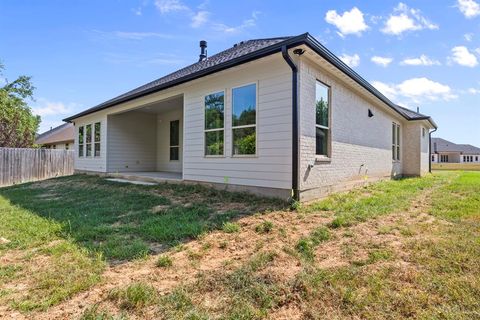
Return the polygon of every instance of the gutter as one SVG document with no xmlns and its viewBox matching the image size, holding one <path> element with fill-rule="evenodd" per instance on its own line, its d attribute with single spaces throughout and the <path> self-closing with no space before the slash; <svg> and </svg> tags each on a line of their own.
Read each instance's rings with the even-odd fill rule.
<svg viewBox="0 0 480 320">
<path fill-rule="evenodd" d="M 282 55 L 287 64 L 289 65 L 292 71 L 292 199 L 296 201 L 300 200 L 299 199 L 298 180 L 298 117 L 298 69 L 288 53 L 287 45 L 283 45 L 281 49 Z"/>
<path fill-rule="evenodd" d="M 433 131 L 429 131 L 429 173 L 433 172 L 432 171 L 432 138 L 431 134 L 438 130 L 438 129 L 436 126 L 435 129 Z"/>
</svg>

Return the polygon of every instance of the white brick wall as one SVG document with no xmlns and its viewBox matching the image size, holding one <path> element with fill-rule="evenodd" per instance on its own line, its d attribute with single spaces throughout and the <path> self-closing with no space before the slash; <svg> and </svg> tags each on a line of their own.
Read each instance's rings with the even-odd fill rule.
<svg viewBox="0 0 480 320">
<path fill-rule="evenodd" d="M 367 181 L 394 176 L 402 174 L 402 162 L 392 162 L 392 132 L 391 127 L 393 121 L 399 123 L 403 131 L 405 121 L 400 118 L 390 114 L 380 105 L 375 105 L 329 72 L 319 67 L 319 65 L 308 59 L 301 59 L 299 63 L 300 71 L 299 127 L 300 137 L 299 145 L 300 153 L 300 161 L 299 186 L 301 193 L 301 198 L 305 200 L 324 195 L 332 191 L 347 188 L 351 185 Z M 331 146 L 330 161 L 316 161 L 315 148 L 315 85 L 317 79 L 331 87 Z M 374 117 L 368 118 L 368 109 L 372 110 Z"/>
</svg>

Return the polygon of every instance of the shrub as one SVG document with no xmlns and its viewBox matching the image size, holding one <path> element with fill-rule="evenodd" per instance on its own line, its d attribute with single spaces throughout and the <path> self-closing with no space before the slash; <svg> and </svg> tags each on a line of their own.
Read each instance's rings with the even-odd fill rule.
<svg viewBox="0 0 480 320">
<path fill-rule="evenodd" d="M 223 225 L 222 230 L 227 233 L 235 233 L 240 231 L 240 227 L 237 223 L 225 222 Z"/>
<path fill-rule="evenodd" d="M 258 233 L 262 234 L 269 233 L 273 228 L 273 223 L 269 221 L 265 221 L 260 224 L 256 226 L 255 231 Z"/>
<path fill-rule="evenodd" d="M 165 268 L 170 267 L 173 265 L 173 261 L 172 260 L 169 256 L 163 255 L 159 257 L 156 263 L 156 266 L 159 267 Z"/>
</svg>

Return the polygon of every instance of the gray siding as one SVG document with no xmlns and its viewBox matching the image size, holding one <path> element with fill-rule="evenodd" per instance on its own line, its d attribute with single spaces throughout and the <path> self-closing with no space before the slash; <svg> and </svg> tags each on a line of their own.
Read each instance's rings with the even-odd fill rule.
<svg viewBox="0 0 480 320">
<path fill-rule="evenodd" d="M 184 179 L 191 180 L 275 188 L 291 189 L 291 71 L 281 56 L 277 55 L 252 62 L 243 66 L 231 69 L 192 85 L 185 93 L 185 102 L 184 164 L 183 169 Z M 231 113 L 231 91 L 232 87 L 242 86 L 256 81 L 258 88 L 257 123 L 257 155 L 253 157 L 232 157 Z M 225 157 L 208 158 L 204 156 L 204 95 L 225 89 Z"/>
<path fill-rule="evenodd" d="M 177 110 L 173 110 L 168 112 L 162 113 L 157 116 L 157 160 L 156 169 L 159 171 L 178 172 L 182 172 L 183 152 L 183 104 Z M 180 142 L 179 161 L 170 161 L 170 122 L 176 120 L 180 120 Z"/>
<path fill-rule="evenodd" d="M 108 172 L 127 171 L 156 171 L 156 119 L 155 115 L 139 112 L 129 112 L 121 114 L 108 116 L 108 164 L 107 168 Z"/>
</svg>

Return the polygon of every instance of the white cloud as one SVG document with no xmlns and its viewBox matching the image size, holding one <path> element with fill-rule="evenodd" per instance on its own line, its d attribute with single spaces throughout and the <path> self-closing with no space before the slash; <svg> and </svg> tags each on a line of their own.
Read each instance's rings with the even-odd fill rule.
<svg viewBox="0 0 480 320">
<path fill-rule="evenodd" d="M 387 97 L 392 100 L 395 100 L 397 95 L 396 89 L 392 86 L 382 82 L 378 81 L 372 81 L 372 85 L 383 94 Z"/>
<path fill-rule="evenodd" d="M 180 11 L 190 11 L 189 7 L 182 3 L 181 1 L 177 0 L 155 0 L 155 5 L 159 11 L 163 14 Z"/>
<path fill-rule="evenodd" d="M 452 60 L 458 64 L 463 66 L 470 67 L 474 67 L 478 65 L 478 61 L 475 55 L 468 50 L 469 49 L 464 46 L 457 46 L 452 49 L 452 53 L 451 60 Z"/>
<path fill-rule="evenodd" d="M 325 19 L 327 23 L 334 25 L 339 29 L 339 35 L 343 37 L 349 34 L 353 34 L 360 35 L 364 31 L 368 29 L 368 26 L 365 22 L 363 14 L 358 8 L 354 7 L 349 11 L 344 11 L 343 15 L 339 15 L 335 10 L 329 10 L 326 14 Z"/>
<path fill-rule="evenodd" d="M 344 63 L 353 68 L 353 67 L 357 67 L 360 63 L 360 58 L 358 54 L 351 55 L 343 54 L 343 55 L 339 57 Z"/>
<path fill-rule="evenodd" d="M 469 88 L 467 91 L 468 93 L 473 94 L 473 95 L 480 94 L 480 89 L 473 88 Z"/>
<path fill-rule="evenodd" d="M 42 117 L 49 116 L 70 114 L 77 105 L 73 104 L 66 105 L 61 102 L 54 102 L 47 100 L 43 98 L 39 98 L 36 103 L 32 108 L 33 113 Z"/>
<path fill-rule="evenodd" d="M 439 83 L 424 77 L 420 78 L 414 78 L 406 80 L 398 84 L 388 84 L 378 81 L 373 81 L 372 83 L 378 90 L 391 99 L 395 100 L 400 98 L 405 99 L 411 102 L 418 103 L 424 100 L 428 100 L 432 101 L 443 100 L 447 101 L 458 97 L 453 93 L 451 88 L 447 85 Z"/>
<path fill-rule="evenodd" d="M 251 18 L 243 20 L 243 21 L 240 25 L 236 26 L 229 26 L 221 23 L 217 23 L 213 25 L 214 29 L 217 31 L 222 32 L 228 34 L 233 34 L 238 33 L 245 30 L 245 29 L 256 26 L 256 22 L 260 13 L 259 11 L 255 11 L 253 12 L 252 13 Z"/>
<path fill-rule="evenodd" d="M 374 56 L 371 59 L 371 61 L 378 65 L 379 65 L 383 67 L 387 67 L 393 60 L 393 58 L 386 57 Z"/>
<path fill-rule="evenodd" d="M 480 55 L 480 48 L 478 48 L 476 49 L 475 50 L 478 55 Z"/>
<path fill-rule="evenodd" d="M 473 18 L 479 15 L 480 15 L 480 4 L 473 0 L 458 0 L 457 2 L 460 10 L 464 15 L 467 18 Z"/>
<path fill-rule="evenodd" d="M 472 33 L 466 33 L 468 34 L 464 34 L 464 38 L 466 41 L 471 42 L 474 36 L 474 34 Z"/>
<path fill-rule="evenodd" d="M 412 8 L 410 8 L 405 4 L 400 2 L 396 8 L 394 8 L 394 13 L 390 15 L 385 23 L 384 27 L 381 31 L 386 34 L 393 35 L 401 35 L 403 32 L 420 30 L 425 29 L 429 29 L 431 30 L 438 29 L 438 25 L 433 24 L 429 20 L 422 16 L 420 10 Z"/>
<path fill-rule="evenodd" d="M 425 66 L 442 65 L 439 61 L 431 59 L 427 56 L 423 54 L 419 57 L 415 58 L 408 58 L 404 59 L 401 63 L 402 65 L 419 66 Z"/>
<path fill-rule="evenodd" d="M 208 18 L 210 14 L 208 11 L 198 11 L 197 13 L 193 15 L 191 25 L 193 28 L 197 28 L 202 26 L 206 23 L 208 22 Z"/>
</svg>

